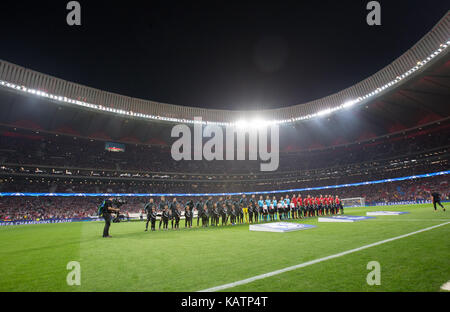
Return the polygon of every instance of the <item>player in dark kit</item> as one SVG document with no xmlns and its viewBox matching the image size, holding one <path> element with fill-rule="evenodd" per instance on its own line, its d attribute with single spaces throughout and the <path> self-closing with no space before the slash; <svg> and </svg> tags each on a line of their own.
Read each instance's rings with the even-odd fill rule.
<svg viewBox="0 0 450 312">
<path fill-rule="evenodd" d="M 185 227 L 189 227 L 190 228 L 192 227 L 192 223 L 193 215 L 191 208 L 187 205 L 185 211 Z"/>
<path fill-rule="evenodd" d="M 159 203 L 159 212 L 163 212 L 165 206 L 168 205 L 168 204 L 164 196 L 162 196 Z"/>
<path fill-rule="evenodd" d="M 217 211 L 217 217 L 219 220 L 219 222 L 217 222 L 217 226 L 220 222 L 220 216 L 222 215 L 222 211 L 223 205 L 224 202 L 222 197 L 220 197 L 218 201 L 217 201 L 214 206 L 215 208 L 213 209 Z"/>
<path fill-rule="evenodd" d="M 212 197 L 209 197 L 205 203 L 207 207 L 207 212 L 206 217 L 207 215 L 207 221 L 209 222 L 210 217 L 212 216 L 213 208 L 213 204 Z"/>
<path fill-rule="evenodd" d="M 159 212 L 162 214 L 164 210 L 166 205 L 168 205 L 168 204 L 164 196 L 162 196 L 159 203 L 158 208 Z M 159 224 L 159 229 L 161 228 L 162 220 L 162 219 L 161 217 Z"/>
<path fill-rule="evenodd" d="M 432 200 L 434 208 L 434 211 L 437 211 L 437 207 L 435 206 L 439 205 L 443 210 L 443 211 L 447 211 L 446 210 L 442 204 L 441 201 L 441 195 L 439 193 L 435 192 L 431 193 Z"/>
<path fill-rule="evenodd" d="M 193 211 L 194 205 L 194 203 L 192 199 L 190 199 L 186 202 L 185 206 L 185 210 L 186 212 L 186 208 L 189 207 L 190 211 Z"/>
<path fill-rule="evenodd" d="M 174 222 L 176 221 L 175 216 L 176 218 L 176 211 L 178 208 L 178 203 L 176 197 L 174 197 L 172 203 L 170 203 L 169 208 L 171 215 L 171 227 L 173 230 L 174 226 Z"/>
<path fill-rule="evenodd" d="M 218 226 L 219 224 L 219 216 L 220 218 L 219 207 L 218 208 L 217 203 L 214 203 L 212 211 L 211 221 L 211 225 L 214 226 Z"/>
<path fill-rule="evenodd" d="M 231 196 L 227 196 L 227 199 L 225 200 L 226 210 L 226 215 L 227 213 L 226 220 L 226 225 L 228 222 L 228 220 L 231 215 L 231 209 L 233 202 L 231 198 Z"/>
<path fill-rule="evenodd" d="M 179 224 L 181 217 L 181 209 L 179 203 L 176 208 L 172 215 L 172 223 L 174 223 L 174 227 L 175 229 L 179 229 Z"/>
<path fill-rule="evenodd" d="M 225 225 L 227 225 L 227 210 L 226 203 L 224 202 L 222 202 L 222 206 L 220 210 L 220 213 L 222 221 L 222 226 Z"/>
<path fill-rule="evenodd" d="M 196 202 L 195 207 L 197 211 L 197 227 L 199 226 L 199 222 L 201 218 L 203 209 L 203 199 L 202 197 Z M 193 211 L 192 212 L 193 214 Z"/>
<path fill-rule="evenodd" d="M 159 225 L 159 229 L 161 227 L 161 223 L 163 223 L 163 229 L 168 229 L 168 225 L 170 217 L 170 213 L 169 210 L 168 205 L 166 205 L 163 210 Z"/>
<path fill-rule="evenodd" d="M 148 215 L 147 214 L 147 218 L 150 218 L 151 226 L 151 230 L 154 231 L 155 231 L 156 218 L 157 218 L 156 208 L 154 207 L 152 207 L 152 209 L 150 213 L 150 216 Z M 148 225 L 148 222 L 147 223 Z M 147 232 L 147 229 L 146 230 Z"/>
<path fill-rule="evenodd" d="M 203 207 L 201 212 L 202 226 L 204 227 L 208 227 L 208 215 L 209 213 L 207 204 L 205 203 Z"/>
<path fill-rule="evenodd" d="M 233 225 L 237 224 L 236 223 L 237 213 L 236 209 L 236 205 L 233 203 L 231 208 L 230 215 L 230 223 Z"/>
<path fill-rule="evenodd" d="M 151 214 L 153 210 L 154 207 L 155 209 L 155 205 L 153 201 L 153 198 L 151 198 L 147 204 L 144 207 L 145 213 L 146 211 L 147 219 L 145 231 L 148 231 L 148 225 L 151 220 Z"/>
<path fill-rule="evenodd" d="M 251 202 L 249 202 L 248 209 L 248 221 L 249 223 L 253 223 L 253 207 Z"/>
</svg>

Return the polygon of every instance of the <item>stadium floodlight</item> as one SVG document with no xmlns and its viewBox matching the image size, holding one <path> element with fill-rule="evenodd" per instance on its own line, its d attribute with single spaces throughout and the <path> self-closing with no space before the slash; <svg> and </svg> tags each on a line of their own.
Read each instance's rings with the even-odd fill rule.
<svg viewBox="0 0 450 312">
<path fill-rule="evenodd" d="M 248 124 L 246 120 L 237 120 L 239 121 L 235 122 L 235 127 L 239 129 L 246 129 L 248 126 Z"/>
<path fill-rule="evenodd" d="M 346 102 L 342 105 L 345 109 L 346 108 L 351 107 L 352 106 L 358 102 L 358 100 L 350 100 Z"/>
<path fill-rule="evenodd" d="M 319 116 L 323 116 L 328 114 L 332 112 L 333 111 L 329 108 L 322 110 L 316 113 L 318 117 Z"/>
<path fill-rule="evenodd" d="M 250 126 L 253 127 L 258 128 L 256 129 L 261 129 L 265 127 L 266 127 L 267 123 L 267 122 L 260 118 L 256 118 L 252 120 Z"/>
</svg>

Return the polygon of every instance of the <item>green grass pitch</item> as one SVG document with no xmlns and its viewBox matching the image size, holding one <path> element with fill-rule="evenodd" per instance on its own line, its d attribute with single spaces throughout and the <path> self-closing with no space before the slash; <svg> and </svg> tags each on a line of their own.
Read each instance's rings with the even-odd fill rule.
<svg viewBox="0 0 450 312">
<path fill-rule="evenodd" d="M 430 204 L 418 205 L 360 208 L 348 208 L 345 212 L 350 215 L 365 215 L 366 211 L 384 210 L 407 211 L 411 213 L 397 216 L 382 216 L 375 219 L 351 223 L 318 223 L 317 218 L 299 221 L 303 223 L 317 225 L 317 228 L 286 233 L 250 232 L 247 225 L 230 226 L 216 228 L 184 229 L 184 219 L 180 231 L 168 231 L 144 232 L 145 222 L 125 222 L 111 225 L 111 239 L 102 239 L 103 222 L 80 222 L 76 223 L 11 226 L 0 227 L 0 291 L 196 291 L 237 281 L 352 249 L 450 221 L 450 211 L 434 211 Z M 440 291 L 440 286 L 450 280 L 450 224 L 340 257 L 225 290 L 228 291 L 425 291 Z M 67 262 L 75 260 L 81 264 L 81 286 L 67 286 Z M 369 286 L 365 280 L 369 271 L 366 267 L 369 261 L 378 261 L 381 266 L 381 286 Z"/>
</svg>

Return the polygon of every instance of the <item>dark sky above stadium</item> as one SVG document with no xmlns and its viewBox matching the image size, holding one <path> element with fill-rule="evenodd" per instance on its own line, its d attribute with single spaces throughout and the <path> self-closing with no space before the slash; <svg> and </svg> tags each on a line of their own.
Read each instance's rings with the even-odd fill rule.
<svg viewBox="0 0 450 312">
<path fill-rule="evenodd" d="M 81 1 L 81 26 L 68 26 L 66 22 L 66 1 L 31 1 L 10 1 L 1 3 L 0 24 L 2 31 L 0 46 L 0 58 L 35 70 L 89 86 L 126 95 L 168 103 L 211 108 L 238 109 L 256 109 L 282 107 L 301 103 L 334 93 L 362 80 L 384 67 L 407 50 L 432 28 L 449 9 L 448 0 L 419 1 L 405 0 L 381 1 L 381 26 L 368 26 L 366 22 L 368 0 L 313 1 L 214 1 L 152 1 Z"/>
</svg>

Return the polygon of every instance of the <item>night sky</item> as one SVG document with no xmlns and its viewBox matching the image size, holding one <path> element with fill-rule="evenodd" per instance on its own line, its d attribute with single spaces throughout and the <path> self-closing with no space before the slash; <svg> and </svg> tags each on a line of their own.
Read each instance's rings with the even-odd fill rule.
<svg viewBox="0 0 450 312">
<path fill-rule="evenodd" d="M 384 67 L 407 50 L 432 28 L 449 9 L 448 0 L 416 1 L 380 1 L 382 26 L 367 26 L 366 0 L 314 1 L 196 1 L 80 1 L 82 26 L 67 26 L 66 21 L 66 1 L 37 1 L 2 1 L 0 12 L 1 39 L 0 44 L 0 58 L 35 70 L 89 86 L 130 96 L 174 104 L 213 108 L 238 109 L 255 109 L 280 107 L 298 104 L 334 93 L 364 79 Z"/>
</svg>

